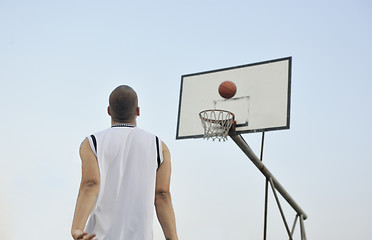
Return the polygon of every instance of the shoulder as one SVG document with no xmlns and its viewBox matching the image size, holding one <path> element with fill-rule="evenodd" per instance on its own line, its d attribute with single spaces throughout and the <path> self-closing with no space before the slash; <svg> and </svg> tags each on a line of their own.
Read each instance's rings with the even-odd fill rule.
<svg viewBox="0 0 372 240">
<path fill-rule="evenodd" d="M 163 155 L 170 155 L 170 151 L 167 145 L 162 141 L 162 149 Z"/>
<path fill-rule="evenodd" d="M 156 135 L 153 133 L 149 131 L 142 129 L 138 127 L 134 127 L 136 128 L 134 130 L 137 135 L 140 135 L 144 137 L 153 138 L 158 138 L 160 141 L 160 138 Z"/>
<path fill-rule="evenodd" d="M 81 143 L 80 146 L 80 151 L 84 150 L 85 149 L 89 146 L 89 141 L 87 136 Z"/>
<path fill-rule="evenodd" d="M 89 136 L 93 135 L 96 136 L 104 135 L 112 131 L 113 128 L 109 127 L 111 128 L 108 128 L 95 132 Z"/>
<path fill-rule="evenodd" d="M 80 146 L 79 152 L 81 157 L 82 157 L 82 161 L 84 157 L 85 156 L 91 156 L 95 157 L 95 155 L 88 139 L 89 138 L 85 138 L 82 142 Z"/>
<path fill-rule="evenodd" d="M 169 155 L 169 150 L 167 146 L 158 135 L 156 135 L 153 133 L 143 129 L 136 127 L 136 134 L 141 135 L 148 138 L 149 139 L 151 139 L 151 142 L 156 141 L 156 144 L 159 145 L 160 149 L 163 154 L 163 155 L 168 153 Z"/>
</svg>

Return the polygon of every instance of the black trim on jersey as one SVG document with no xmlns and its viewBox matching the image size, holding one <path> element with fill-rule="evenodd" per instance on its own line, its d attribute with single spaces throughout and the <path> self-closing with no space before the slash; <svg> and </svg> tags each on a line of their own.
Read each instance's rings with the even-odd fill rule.
<svg viewBox="0 0 372 240">
<path fill-rule="evenodd" d="M 157 154 L 157 159 L 158 169 L 160 166 L 160 160 L 161 162 L 160 157 L 159 144 L 159 140 L 157 136 L 156 135 L 156 140 Z"/>
<path fill-rule="evenodd" d="M 97 144 L 96 139 L 94 135 L 89 136 L 91 137 L 94 145 L 95 150 L 97 153 Z"/>
</svg>

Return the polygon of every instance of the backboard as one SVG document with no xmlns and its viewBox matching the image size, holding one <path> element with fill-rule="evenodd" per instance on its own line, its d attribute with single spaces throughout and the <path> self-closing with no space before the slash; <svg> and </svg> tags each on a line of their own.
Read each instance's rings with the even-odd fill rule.
<svg viewBox="0 0 372 240">
<path fill-rule="evenodd" d="M 291 63 L 292 57 L 278 59 L 244 65 L 191 74 L 183 75 L 181 81 L 178 117 L 176 139 L 197 138 L 202 138 L 204 133 L 199 114 L 201 111 L 209 109 L 218 109 L 230 111 L 235 114 L 236 130 L 238 134 L 245 133 L 289 129 L 290 117 Z M 237 91 L 234 97 L 229 99 L 225 99 L 220 96 L 218 92 L 219 85 L 225 81 L 232 81 L 237 86 Z"/>
</svg>

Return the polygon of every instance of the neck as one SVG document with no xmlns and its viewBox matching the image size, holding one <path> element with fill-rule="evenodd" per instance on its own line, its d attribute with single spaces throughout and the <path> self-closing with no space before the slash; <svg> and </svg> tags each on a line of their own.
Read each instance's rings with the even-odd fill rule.
<svg viewBox="0 0 372 240">
<path fill-rule="evenodd" d="M 133 121 L 123 122 L 118 122 L 112 119 L 111 120 L 111 126 L 115 125 L 116 124 L 125 124 L 137 126 L 137 124 L 136 119 L 132 120 Z"/>
</svg>

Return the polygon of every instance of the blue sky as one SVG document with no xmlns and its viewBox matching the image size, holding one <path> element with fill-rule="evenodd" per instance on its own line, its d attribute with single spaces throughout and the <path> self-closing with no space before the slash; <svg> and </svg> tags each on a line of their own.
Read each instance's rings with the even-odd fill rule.
<svg viewBox="0 0 372 240">
<path fill-rule="evenodd" d="M 2 152 L 0 162 L 0 231 L 5 239 L 68 239 L 80 177 L 79 145 L 85 136 L 109 126 L 109 118 L 106 114 L 109 93 L 119 84 L 128 84 L 137 90 L 142 113 L 138 121 L 139 126 L 159 135 L 171 149 L 173 161 L 172 192 L 180 239 L 262 239 L 263 219 L 264 178 L 233 142 L 217 143 L 200 139 L 175 141 L 181 75 L 273 59 L 292 56 L 291 129 L 266 133 L 264 163 L 308 215 L 305 225 L 309 239 L 368 239 L 371 235 L 370 221 L 372 196 L 369 174 L 372 164 L 370 136 L 372 132 L 371 96 L 372 22 L 372 5 L 370 1 L 268 1 L 264 2 L 242 1 L 140 1 L 136 2 L 116 1 L 0 1 L 0 109 L 1 113 L 0 144 Z M 269 239 L 287 238 L 271 193 L 269 211 Z M 247 134 L 243 136 L 258 155 L 260 148 L 260 134 Z M 284 206 L 290 224 L 295 216 L 288 206 Z M 155 239 L 163 239 L 159 226 L 155 224 Z"/>
</svg>

